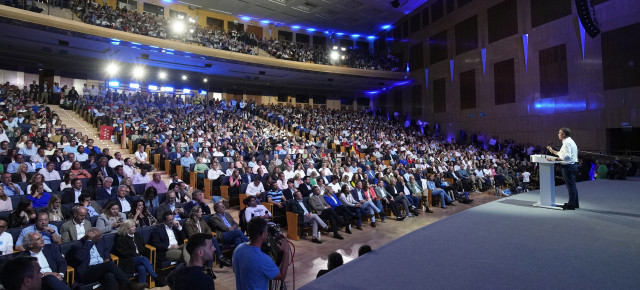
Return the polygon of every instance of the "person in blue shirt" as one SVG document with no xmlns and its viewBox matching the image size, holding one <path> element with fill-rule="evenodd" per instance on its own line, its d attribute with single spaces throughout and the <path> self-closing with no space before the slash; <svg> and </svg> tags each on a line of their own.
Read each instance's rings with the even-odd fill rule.
<svg viewBox="0 0 640 290">
<path fill-rule="evenodd" d="M 191 152 L 187 151 L 186 150 L 184 157 L 180 158 L 180 165 L 184 167 L 182 168 L 186 171 L 189 171 L 190 167 L 191 164 L 195 164 L 196 162 L 194 158 L 192 157 Z"/>
<path fill-rule="evenodd" d="M 441 208 L 445 208 L 445 205 L 450 205 L 455 206 L 450 196 L 441 188 L 436 187 L 434 180 L 434 178 L 435 174 L 433 174 L 429 176 L 429 180 L 427 182 L 427 188 L 432 191 L 431 192 L 431 196 L 440 196 L 441 206 Z"/>
<path fill-rule="evenodd" d="M 10 173 L 4 173 L 1 178 L 2 182 L 2 186 L 5 194 L 8 196 L 20 195 L 24 195 L 24 193 L 20 187 L 16 184 L 11 181 L 12 177 Z"/>
<path fill-rule="evenodd" d="M 267 228 L 268 222 L 261 217 L 254 217 L 248 223 L 248 228 L 249 242 L 241 244 L 234 250 L 233 257 L 233 268 L 236 280 L 236 289 L 240 290 L 257 289 L 269 289 L 269 280 L 278 280 L 285 281 L 290 260 L 290 246 L 284 241 L 281 242 L 279 248 L 282 252 L 282 261 L 279 267 L 273 262 L 272 258 L 262 252 L 261 247 L 264 241 L 266 241 L 268 233 Z"/>
<path fill-rule="evenodd" d="M 57 244 L 61 244 L 62 240 L 57 228 L 55 225 L 49 224 L 49 214 L 45 211 L 40 211 L 36 216 L 36 223 L 23 229 L 20 234 L 16 243 L 15 248 L 18 251 L 24 251 L 24 247 L 22 245 L 22 241 L 23 237 L 32 232 L 37 232 L 41 234 L 45 244 L 49 244 L 53 243 Z"/>
</svg>

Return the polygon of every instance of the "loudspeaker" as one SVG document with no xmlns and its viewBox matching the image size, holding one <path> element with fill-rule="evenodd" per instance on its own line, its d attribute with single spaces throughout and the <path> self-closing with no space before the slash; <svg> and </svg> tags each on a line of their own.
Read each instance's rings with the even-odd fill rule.
<svg viewBox="0 0 640 290">
<path fill-rule="evenodd" d="M 391 4 L 393 8 L 398 8 L 400 4 L 399 0 L 394 0 L 389 3 Z"/>
<path fill-rule="evenodd" d="M 590 37 L 594 38 L 601 32 L 597 25 L 591 17 L 589 1 L 587 0 L 575 0 L 575 2 L 579 18 L 585 30 Z"/>
</svg>

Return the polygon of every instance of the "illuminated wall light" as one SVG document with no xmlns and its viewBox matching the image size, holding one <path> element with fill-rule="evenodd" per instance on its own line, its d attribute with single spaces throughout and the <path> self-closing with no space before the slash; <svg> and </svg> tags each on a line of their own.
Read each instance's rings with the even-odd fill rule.
<svg viewBox="0 0 640 290">
<path fill-rule="evenodd" d="M 167 78 L 167 73 L 163 71 L 162 71 L 158 73 L 158 78 L 163 80 Z"/>
<path fill-rule="evenodd" d="M 111 40 L 115 42 L 120 42 L 121 40 L 113 38 Z"/>
<path fill-rule="evenodd" d="M 360 35 L 358 34 L 352 34 L 351 37 L 356 38 L 360 37 Z"/>
<path fill-rule="evenodd" d="M 324 34 L 329 34 L 331 32 L 328 31 L 324 31 Z"/>
<path fill-rule="evenodd" d="M 240 18 L 245 21 L 250 21 L 251 19 L 252 18 L 245 16 L 243 16 L 241 17 Z"/>
<path fill-rule="evenodd" d="M 297 25 L 295 25 L 290 27 L 293 29 L 300 29 L 301 27 Z"/>
<path fill-rule="evenodd" d="M 152 48 L 160 48 L 157 46 L 149 46 Z"/>
<path fill-rule="evenodd" d="M 391 28 L 391 25 L 387 24 L 388 25 L 383 25 L 380 27 L 384 30 L 388 30 L 387 29 Z"/>
<path fill-rule="evenodd" d="M 158 90 L 158 86 L 154 85 L 149 85 L 148 88 L 149 90 L 156 91 Z"/>
<path fill-rule="evenodd" d="M 200 90 L 199 94 L 204 95 L 206 95 L 208 93 L 204 90 Z"/>
<path fill-rule="evenodd" d="M 116 45 L 120 45 L 120 42 L 112 41 L 111 44 Z"/>
<path fill-rule="evenodd" d="M 203 80 L 204 83 L 207 83 L 208 81 L 207 77 L 206 79 L 205 77 Z"/>
<path fill-rule="evenodd" d="M 117 81 L 109 81 L 108 83 L 109 87 L 119 87 L 120 83 Z"/>
<path fill-rule="evenodd" d="M 372 40 L 376 38 L 375 36 L 368 36 L 367 39 Z"/>
<path fill-rule="evenodd" d="M 260 23 L 267 24 L 268 24 L 272 21 L 266 20 L 261 20 Z"/>
<path fill-rule="evenodd" d="M 174 88 L 172 87 L 168 87 L 168 86 L 166 87 L 161 87 L 160 90 L 164 92 L 173 92 L 174 90 Z"/>
<path fill-rule="evenodd" d="M 185 88 L 181 91 L 185 94 L 190 94 L 191 92 L 191 90 L 187 88 Z"/>
<path fill-rule="evenodd" d="M 144 75 L 144 68 L 142 67 L 135 67 L 133 71 L 133 76 L 136 78 L 142 78 Z"/>
<path fill-rule="evenodd" d="M 187 76 L 186 75 L 182 75 L 182 80 L 187 80 Z"/>
<path fill-rule="evenodd" d="M 140 84 L 134 83 L 130 83 L 129 86 L 129 88 L 135 89 L 139 89 L 140 88 Z"/>
<path fill-rule="evenodd" d="M 308 28 L 307 31 L 311 32 L 315 32 L 317 30 L 313 28 Z"/>
<path fill-rule="evenodd" d="M 336 33 L 336 35 L 341 36 L 345 34 L 341 32 L 337 32 L 339 33 Z"/>
</svg>

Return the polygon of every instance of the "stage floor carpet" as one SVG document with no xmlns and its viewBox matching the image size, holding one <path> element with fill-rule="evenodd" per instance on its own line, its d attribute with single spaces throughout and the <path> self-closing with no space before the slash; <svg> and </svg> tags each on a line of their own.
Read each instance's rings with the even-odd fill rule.
<svg viewBox="0 0 640 290">
<path fill-rule="evenodd" d="M 640 179 L 635 178 L 623 181 L 600 180 L 577 183 L 581 208 L 576 210 L 557 210 L 531 207 L 539 198 L 539 191 L 532 191 L 501 199 L 469 209 L 443 219 L 412 232 L 344 265 L 316 280 L 305 285 L 300 289 L 640 289 Z M 567 201 L 568 197 L 565 186 L 557 186 L 556 191 L 556 202 L 561 204 Z"/>
</svg>

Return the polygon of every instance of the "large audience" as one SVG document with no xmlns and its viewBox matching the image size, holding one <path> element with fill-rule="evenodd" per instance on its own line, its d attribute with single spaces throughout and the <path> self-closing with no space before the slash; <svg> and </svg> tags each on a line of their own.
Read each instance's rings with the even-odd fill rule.
<svg viewBox="0 0 640 290">
<path fill-rule="evenodd" d="M 118 235 L 112 252 L 129 257 L 127 236 L 135 239 L 142 229 L 164 224 L 162 230 L 155 231 L 144 242 L 158 248 L 157 264 L 188 260 L 181 238 L 212 230 L 219 232 L 214 243 L 218 250 L 217 262 L 224 266 L 232 265 L 220 247 L 234 247 L 246 241 L 243 225 L 254 216 L 260 216 L 286 227 L 284 212 L 289 211 L 299 214 L 299 225 L 312 227 L 312 243 L 324 243 L 320 232 L 332 233 L 334 239 L 342 239 L 354 229 L 365 230 L 364 220 L 373 228 L 393 217 L 399 222 L 418 215 L 461 203 L 471 203 L 474 192 L 515 194 L 535 186 L 535 169 L 528 156 L 541 151 L 539 147 L 506 141 L 485 148 L 482 143 L 460 144 L 445 139 L 434 131 L 405 124 L 367 111 L 346 111 L 265 105 L 243 100 L 183 100 L 169 95 L 132 92 L 103 91 L 86 86 L 79 91 L 55 84 L 34 83 L 21 89 L 7 82 L 1 88 L 0 170 L 2 174 L 0 192 L 0 230 L 4 255 L 23 250 L 39 251 L 33 240 L 41 238 L 48 244 L 66 245 L 75 241 L 99 241 L 104 235 Z M 116 132 L 133 141 L 135 155 L 125 158 L 122 151 L 111 153 L 108 148 L 98 148 L 88 136 L 61 122 L 57 110 L 78 107 L 89 114 L 94 121 L 114 126 Z M 202 190 L 206 178 L 217 192 L 221 186 L 228 186 L 230 199 L 247 203 L 236 222 L 227 211 L 228 206 L 224 200 L 210 205 Z M 182 181 L 190 176 L 173 174 L 168 184 L 153 169 L 146 149 L 171 163 L 173 173 L 178 165 L 196 173 L 196 189 Z M 148 259 L 133 253 L 132 262 L 111 271 L 138 272 L 142 284 L 148 273 L 160 286 L 165 282 L 164 275 L 154 272 Z M 597 169 L 597 178 L 618 178 L 622 173 L 631 174 L 637 170 L 630 165 L 612 167 L 608 175 L 606 164 Z M 165 240 L 165 227 L 173 231 L 176 239 Z M 588 179 L 590 165 L 584 164 L 581 168 Z M 244 200 L 238 200 L 241 193 L 249 196 Z"/>
</svg>

